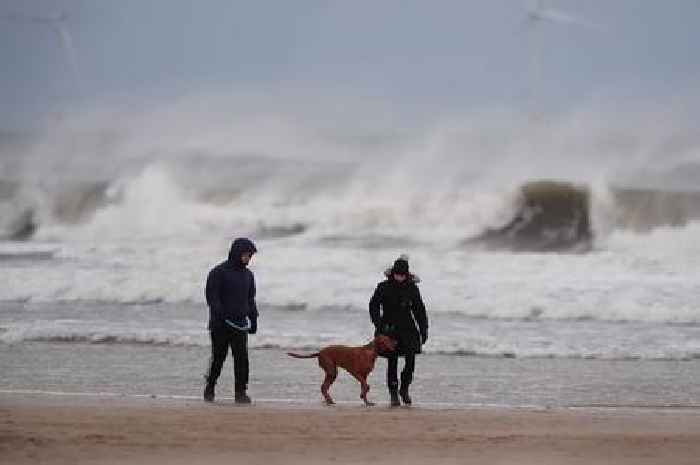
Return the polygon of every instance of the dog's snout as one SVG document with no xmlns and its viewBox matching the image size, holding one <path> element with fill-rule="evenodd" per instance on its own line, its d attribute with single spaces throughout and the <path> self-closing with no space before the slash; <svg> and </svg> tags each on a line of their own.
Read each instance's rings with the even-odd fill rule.
<svg viewBox="0 0 700 465">
<path fill-rule="evenodd" d="M 382 335 L 378 337 L 377 343 L 381 350 L 389 352 L 394 351 L 396 348 L 397 342 L 393 339 L 387 336 Z"/>
</svg>

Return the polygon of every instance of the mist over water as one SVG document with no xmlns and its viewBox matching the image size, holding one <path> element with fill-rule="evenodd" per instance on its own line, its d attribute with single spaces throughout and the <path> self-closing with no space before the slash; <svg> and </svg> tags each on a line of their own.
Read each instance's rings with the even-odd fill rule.
<svg viewBox="0 0 700 465">
<path fill-rule="evenodd" d="M 230 233 L 234 230 L 254 231 L 257 226 L 298 230 L 322 236 L 398 236 L 404 239 L 456 242 L 491 227 L 502 225 L 512 217 L 519 186 L 528 181 L 550 179 L 584 184 L 592 190 L 592 218 L 599 233 L 609 230 L 618 212 L 610 188 L 637 188 L 647 195 L 649 190 L 692 192 L 700 179 L 699 141 L 682 108 L 675 112 L 652 105 L 639 112 L 592 108 L 536 119 L 529 114 L 503 110 L 478 111 L 463 116 L 403 117 L 400 109 L 382 108 L 381 103 L 333 99 L 255 97 L 223 93 L 186 97 L 145 108 L 134 105 L 110 106 L 69 117 L 16 150 L 12 145 L 2 150 L 4 219 L 12 219 L 28 209 L 35 211 L 40 238 L 87 233 L 120 237 Z M 56 232 L 67 225 L 69 232 Z"/>
<path fill-rule="evenodd" d="M 275 320 L 258 344 L 273 347 L 303 347 L 335 341 L 352 342 L 365 337 L 366 304 L 385 267 L 400 253 L 408 253 L 434 320 L 435 335 L 428 352 L 530 356 L 692 358 L 700 349 L 687 341 L 700 319 L 695 302 L 698 291 L 698 204 L 694 186 L 700 182 L 700 141 L 685 112 L 651 106 L 625 110 L 593 107 L 536 119 L 525 113 L 503 110 L 474 110 L 471 114 L 412 117 L 378 102 L 355 102 L 350 99 L 215 94 L 184 97 L 164 104 L 111 106 L 76 114 L 20 143 L 0 145 L 2 233 L 29 221 L 37 227 L 28 242 L 2 242 L 0 300 L 34 308 L 70 303 L 94 303 L 93 315 L 67 313 L 55 320 L 48 316 L 32 325 L 17 315 L 4 322 L 0 340 L 190 344 L 203 345 L 203 280 L 209 268 L 224 258 L 231 238 L 246 235 L 256 240 L 260 250 L 253 265 L 260 291 L 259 302 Z M 589 253 L 516 253 L 465 247 L 464 240 L 510 222 L 521 208 L 521 186 L 544 178 L 587 188 L 593 243 Z M 619 343 L 589 345 L 591 334 L 603 334 Z M 530 322 L 554 322 L 544 337 Z M 131 315 L 126 323 L 111 320 L 113 312 Z M 175 324 L 166 316 L 171 305 L 179 308 Z M 508 321 L 520 322 L 508 332 L 502 329 Z M 138 304 L 138 314 L 122 310 Z M 580 324 L 593 321 L 584 332 Z M 673 324 L 687 329 L 675 333 Z"/>
</svg>

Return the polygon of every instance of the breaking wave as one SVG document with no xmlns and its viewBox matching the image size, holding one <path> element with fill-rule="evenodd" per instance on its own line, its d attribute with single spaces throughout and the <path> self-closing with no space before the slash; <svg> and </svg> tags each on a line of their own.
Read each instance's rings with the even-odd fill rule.
<svg viewBox="0 0 700 465">
<path fill-rule="evenodd" d="M 0 238 L 16 240 L 35 238 L 188 236 L 226 233 L 233 230 L 272 239 L 302 236 L 329 244 L 365 248 L 383 248 L 389 243 L 419 244 L 427 240 L 445 240 L 456 246 L 468 239 L 486 238 L 490 247 L 536 250 L 586 249 L 610 228 L 645 232 L 661 226 L 681 226 L 699 218 L 700 163 L 696 130 L 682 110 L 659 123 L 652 108 L 620 117 L 620 110 L 583 109 L 536 122 L 523 113 L 496 111 L 400 124 L 398 116 L 380 108 L 360 108 L 354 103 L 338 114 L 338 99 L 316 100 L 314 107 L 293 105 L 252 93 L 190 96 L 137 111 L 109 107 L 79 114 L 42 133 L 24 136 L 22 143 L 0 144 Z"/>
<path fill-rule="evenodd" d="M 125 178 L 35 190 L 30 198 L 18 187 L 2 189 L 0 204 L 3 208 L 0 239 L 26 240 L 34 236 L 44 238 L 99 235 L 107 237 L 209 234 L 230 230 L 242 231 L 260 239 L 275 239 L 304 236 L 330 246 L 347 246 L 363 248 L 412 247 L 433 239 L 436 232 L 444 233 L 449 241 L 498 249 L 544 251 L 589 251 L 602 230 L 625 230 L 647 232 L 659 227 L 682 227 L 700 218 L 700 192 L 597 186 L 552 180 L 533 180 L 512 188 L 508 186 L 490 190 L 467 185 L 433 193 L 409 194 L 398 202 L 370 183 L 342 179 L 335 165 L 315 167 L 290 186 L 283 186 L 259 159 L 255 164 L 259 186 L 222 188 L 216 182 L 214 188 L 200 187 L 191 178 L 183 179 L 172 166 L 162 163 L 145 166 L 142 171 Z M 247 159 L 237 160 L 235 172 L 245 171 Z M 212 166 L 212 172 L 224 171 L 231 161 Z M 603 227 L 597 221 L 601 213 L 606 217 Z M 602 207 L 595 200 L 604 197 L 607 203 Z"/>
<path fill-rule="evenodd" d="M 465 242 L 467 245 L 480 244 L 491 248 L 540 251 L 560 251 L 564 250 L 587 251 L 592 247 L 593 233 L 591 226 L 590 195 L 588 188 L 562 182 L 540 181 L 527 183 L 520 188 L 514 217 L 505 225 L 495 229 L 489 229 L 478 236 Z"/>
</svg>

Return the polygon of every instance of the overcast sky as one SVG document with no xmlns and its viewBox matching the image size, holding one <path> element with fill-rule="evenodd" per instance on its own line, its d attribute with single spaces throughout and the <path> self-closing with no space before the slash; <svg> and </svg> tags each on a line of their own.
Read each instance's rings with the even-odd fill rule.
<svg viewBox="0 0 700 465">
<path fill-rule="evenodd" d="M 532 81 L 528 68 L 532 49 L 525 20 L 527 2 L 519 0 L 392 0 L 296 1 L 179 0 L 0 0 L 0 14 L 50 15 L 65 11 L 75 50 L 77 77 L 72 72 L 56 32 L 46 25 L 3 20 L 0 25 L 0 128 L 27 127 L 51 113 L 80 104 L 113 99 L 179 95 L 222 89 L 239 91 L 264 89 L 293 94 L 299 92 L 379 100 L 428 112 L 462 112 L 490 106 L 523 106 Z M 660 100 L 697 94 L 700 75 L 700 0 L 551 0 L 546 4 L 600 26 L 596 27 L 544 23 L 539 26 L 543 41 L 541 101 L 546 105 L 565 108 L 596 99 L 618 101 L 645 99 Z"/>
</svg>

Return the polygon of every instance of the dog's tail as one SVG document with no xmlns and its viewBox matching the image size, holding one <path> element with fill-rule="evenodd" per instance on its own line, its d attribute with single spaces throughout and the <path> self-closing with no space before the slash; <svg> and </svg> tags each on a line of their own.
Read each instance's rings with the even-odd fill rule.
<svg viewBox="0 0 700 465">
<path fill-rule="evenodd" d="M 319 356 L 319 352 L 314 353 L 305 355 L 288 352 L 287 355 L 288 355 L 295 358 L 303 359 L 307 359 L 316 358 Z"/>
</svg>

